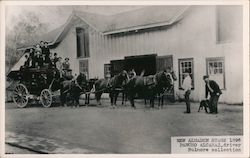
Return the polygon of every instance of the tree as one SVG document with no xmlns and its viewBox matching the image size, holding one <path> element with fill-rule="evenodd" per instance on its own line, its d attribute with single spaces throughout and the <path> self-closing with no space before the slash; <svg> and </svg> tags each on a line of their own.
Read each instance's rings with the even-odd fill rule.
<svg viewBox="0 0 250 158">
<path fill-rule="evenodd" d="M 8 28 L 8 26 L 6 26 L 6 70 L 7 73 L 11 68 L 18 60 L 23 54 L 21 51 L 21 53 L 17 51 L 17 47 L 18 48 L 28 45 L 34 41 L 36 41 L 38 37 L 47 32 L 48 28 L 48 24 L 46 23 L 42 23 L 40 20 L 39 15 L 34 12 L 32 12 L 24 11 L 23 13 L 18 15 L 17 17 L 13 17 L 12 21 L 13 20 L 17 22 L 12 27 L 13 29 Z"/>
</svg>

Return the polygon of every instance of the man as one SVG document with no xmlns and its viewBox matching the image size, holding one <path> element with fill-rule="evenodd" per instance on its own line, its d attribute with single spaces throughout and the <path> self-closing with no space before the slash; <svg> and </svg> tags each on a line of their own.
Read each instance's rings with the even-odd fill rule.
<svg viewBox="0 0 250 158">
<path fill-rule="evenodd" d="M 37 59 L 39 68 L 43 67 L 44 63 L 43 56 L 41 52 L 37 51 L 36 54 L 37 52 Z"/>
<path fill-rule="evenodd" d="M 29 59 L 30 61 L 29 55 L 26 54 L 25 57 L 24 67 L 27 68 L 30 66 L 30 62 Z"/>
<path fill-rule="evenodd" d="M 49 58 L 50 54 L 50 50 L 48 46 L 48 42 L 44 42 L 44 47 L 42 47 L 42 52 L 45 57 L 45 63 L 48 64 L 50 63 L 50 56 Z"/>
<path fill-rule="evenodd" d="M 44 41 L 40 41 L 40 48 L 43 49 L 44 47 Z"/>
<path fill-rule="evenodd" d="M 56 67 L 59 71 L 60 75 L 61 78 L 63 73 L 62 59 L 60 56 L 58 59 L 58 62 L 56 63 Z"/>
<path fill-rule="evenodd" d="M 70 69 L 70 67 L 69 58 L 65 58 L 65 61 L 63 63 L 63 69 L 66 70 Z"/>
<path fill-rule="evenodd" d="M 185 93 L 184 97 L 185 95 L 186 110 L 184 113 L 191 113 L 190 106 L 190 97 L 189 99 L 191 92 L 192 84 L 192 80 L 190 76 L 190 71 L 186 71 L 184 81 L 183 79 L 182 89 L 183 89 Z"/>
<path fill-rule="evenodd" d="M 206 84 L 205 89 L 206 87 L 206 98 L 208 101 L 208 92 L 210 95 L 210 100 L 209 98 L 210 106 L 209 104 L 210 113 L 212 113 L 217 114 L 218 112 L 218 106 L 217 106 L 219 98 L 222 93 L 220 89 L 218 84 L 214 81 L 209 79 L 209 76 L 205 75 L 207 76 L 203 76 L 203 80 L 204 80 Z"/>
<path fill-rule="evenodd" d="M 81 94 L 81 92 L 84 92 L 86 84 L 86 77 L 84 73 L 80 72 L 80 73 L 77 77 L 75 81 L 75 87 L 73 89 L 73 96 L 76 102 L 76 106 L 79 107 L 79 98 Z"/>
<path fill-rule="evenodd" d="M 130 78 L 132 78 L 136 77 L 136 73 L 134 69 L 133 68 L 130 72 Z"/>
<path fill-rule="evenodd" d="M 56 67 L 56 64 L 58 61 L 57 53 L 54 53 L 54 58 L 52 60 L 52 66 L 55 67 Z"/>
</svg>

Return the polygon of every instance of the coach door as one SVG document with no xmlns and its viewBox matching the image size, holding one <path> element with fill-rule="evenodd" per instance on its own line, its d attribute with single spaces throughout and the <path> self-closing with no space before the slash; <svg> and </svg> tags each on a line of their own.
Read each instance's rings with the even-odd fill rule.
<svg viewBox="0 0 250 158">
<path fill-rule="evenodd" d="M 157 56 L 156 61 L 156 72 L 158 72 L 163 71 L 169 67 L 173 68 L 173 57 L 172 55 L 169 55 L 165 56 Z M 173 90 L 169 92 L 165 92 L 165 96 L 167 96 L 164 98 L 168 98 L 170 101 L 174 101 L 175 97 L 174 96 L 174 87 Z"/>
</svg>

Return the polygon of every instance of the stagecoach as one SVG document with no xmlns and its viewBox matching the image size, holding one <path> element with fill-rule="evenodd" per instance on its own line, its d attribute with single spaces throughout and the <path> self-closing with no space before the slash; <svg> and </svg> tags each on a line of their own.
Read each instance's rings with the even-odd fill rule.
<svg viewBox="0 0 250 158">
<path fill-rule="evenodd" d="M 21 108 L 22 108 L 26 107 L 28 103 L 34 101 L 39 102 L 43 105 L 42 106 L 47 108 L 51 106 L 52 102 L 56 100 L 56 96 L 59 96 L 60 83 L 60 76 L 59 71 L 55 68 L 48 68 L 44 67 L 46 68 L 20 68 L 22 69 L 16 71 L 12 71 L 7 75 L 8 79 L 12 80 L 15 84 L 13 91 L 13 100 L 16 105 Z"/>
</svg>

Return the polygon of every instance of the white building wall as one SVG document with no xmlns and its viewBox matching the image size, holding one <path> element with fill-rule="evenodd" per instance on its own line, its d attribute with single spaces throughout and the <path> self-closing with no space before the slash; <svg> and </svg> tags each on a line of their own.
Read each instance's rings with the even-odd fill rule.
<svg viewBox="0 0 250 158">
<path fill-rule="evenodd" d="M 205 85 L 202 78 L 206 73 L 206 58 L 213 57 L 225 57 L 225 67 L 226 87 L 220 99 L 221 102 L 232 103 L 241 103 L 243 100 L 243 70 L 242 59 L 243 55 L 242 50 L 242 42 L 231 41 L 230 43 L 218 44 L 216 40 L 216 6 L 193 6 L 188 12 L 188 14 L 177 24 L 168 29 L 141 33 L 136 33 L 124 36 L 104 36 L 92 28 L 89 28 L 90 51 L 89 66 L 89 78 L 103 78 L 104 74 L 104 64 L 110 63 L 110 60 L 122 59 L 126 56 L 137 55 L 151 54 L 155 53 L 159 56 L 168 55 L 173 55 L 173 68 L 179 78 L 178 59 L 189 58 L 193 58 L 194 64 L 194 74 L 195 88 L 191 94 L 191 99 L 198 101 L 205 98 Z M 75 73 L 79 73 L 79 60 L 76 56 L 76 38 L 75 29 L 73 26 L 64 39 L 57 48 L 52 51 L 57 53 L 64 58 L 69 56 L 74 74 Z M 175 84 L 175 90 L 178 91 L 179 83 L 178 80 Z M 240 32 L 234 34 L 240 35 Z"/>
<path fill-rule="evenodd" d="M 110 60 L 121 59 L 125 56 L 151 54 L 155 53 L 159 56 L 168 55 L 173 55 L 173 65 L 178 77 L 178 59 L 189 58 L 193 58 L 194 64 L 194 71 L 195 89 L 192 91 L 191 98 L 198 101 L 205 98 L 204 82 L 202 78 L 206 73 L 206 58 L 215 57 L 225 57 L 226 85 L 226 89 L 222 91 L 224 92 L 220 99 L 221 102 L 234 103 L 241 103 L 243 99 L 242 94 L 243 85 L 241 81 L 243 80 L 242 64 L 231 64 L 234 63 L 242 63 L 242 43 L 238 44 L 234 41 L 224 44 L 217 44 L 216 37 L 216 6 L 194 6 L 183 19 L 181 22 L 166 30 L 153 31 L 142 33 L 136 33 L 124 36 L 106 36 L 103 38 L 99 33 L 97 42 L 91 44 L 91 57 L 90 59 L 94 65 L 90 65 L 90 70 L 92 73 L 92 77 L 98 76 L 99 78 L 103 76 L 103 65 L 110 62 Z M 179 86 L 177 81 L 174 89 L 177 91 Z M 99 42 L 105 40 L 104 45 Z M 96 60 L 99 63 L 96 65 Z M 238 35 L 241 33 L 235 33 Z M 94 36 L 90 37 L 94 39 Z M 93 54 L 98 54 L 97 56 Z M 237 94 L 233 93 L 237 92 Z"/>
</svg>

